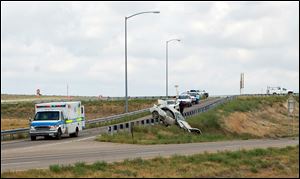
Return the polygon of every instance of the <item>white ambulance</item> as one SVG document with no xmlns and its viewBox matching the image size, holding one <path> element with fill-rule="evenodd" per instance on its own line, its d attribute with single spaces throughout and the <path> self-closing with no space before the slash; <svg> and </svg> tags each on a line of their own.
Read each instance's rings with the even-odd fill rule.
<svg viewBox="0 0 300 179">
<path fill-rule="evenodd" d="M 82 106 L 80 101 L 75 102 L 61 102 L 41 103 L 35 105 L 35 115 L 34 119 L 30 123 L 30 130 L 29 132 L 31 140 L 36 140 L 36 136 L 44 136 L 45 138 L 50 137 L 55 137 L 60 140 L 62 136 L 68 136 L 77 137 L 79 132 L 85 127 L 85 117 L 84 106 Z"/>
</svg>

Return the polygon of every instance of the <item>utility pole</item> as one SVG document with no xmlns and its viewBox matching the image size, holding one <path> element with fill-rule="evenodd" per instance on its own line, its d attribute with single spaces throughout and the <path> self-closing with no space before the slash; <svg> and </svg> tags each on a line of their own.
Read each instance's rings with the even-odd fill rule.
<svg viewBox="0 0 300 179">
<path fill-rule="evenodd" d="M 68 91 L 69 87 L 67 83 L 67 98 L 69 98 Z"/>
<path fill-rule="evenodd" d="M 240 96 L 242 94 L 242 90 L 244 87 L 244 73 L 241 73 L 240 80 Z"/>
</svg>

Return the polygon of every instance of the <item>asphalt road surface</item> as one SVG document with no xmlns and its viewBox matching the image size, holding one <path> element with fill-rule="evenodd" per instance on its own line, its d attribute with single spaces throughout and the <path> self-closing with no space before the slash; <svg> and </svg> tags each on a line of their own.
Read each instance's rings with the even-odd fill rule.
<svg viewBox="0 0 300 179">
<path fill-rule="evenodd" d="M 139 157 L 144 158 L 152 158 L 158 156 L 170 156 L 174 154 L 187 155 L 206 152 L 214 152 L 227 150 L 228 151 L 233 151 L 243 149 L 278 147 L 292 146 L 299 145 L 299 138 L 291 139 L 286 138 L 282 139 L 237 140 L 233 141 L 211 142 L 183 144 L 147 145 L 120 144 L 94 141 L 95 137 L 91 136 L 92 137 L 80 138 L 72 138 L 69 140 L 63 140 L 53 143 L 48 143 L 32 146 L 14 148 L 4 149 L 1 148 L 1 172 L 11 170 L 23 170 L 37 168 L 47 168 L 53 164 L 72 164 L 79 161 L 83 161 L 87 163 L 91 163 L 97 161 L 106 161 L 108 162 L 121 161 L 125 159 L 131 159 Z"/>
</svg>

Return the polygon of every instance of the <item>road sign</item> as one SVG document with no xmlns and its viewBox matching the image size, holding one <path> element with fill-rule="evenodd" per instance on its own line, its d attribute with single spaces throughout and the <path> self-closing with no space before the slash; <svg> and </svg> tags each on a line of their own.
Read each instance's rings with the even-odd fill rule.
<svg viewBox="0 0 300 179">
<path fill-rule="evenodd" d="M 293 97 L 289 97 L 288 102 L 288 110 L 289 114 L 292 114 L 294 110 L 295 104 L 295 99 L 294 101 Z"/>
</svg>

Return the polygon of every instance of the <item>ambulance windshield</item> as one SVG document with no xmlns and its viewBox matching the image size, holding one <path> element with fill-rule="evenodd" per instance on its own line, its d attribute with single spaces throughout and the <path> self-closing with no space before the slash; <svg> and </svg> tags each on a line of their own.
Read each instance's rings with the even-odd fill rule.
<svg viewBox="0 0 300 179">
<path fill-rule="evenodd" d="M 35 116 L 34 121 L 41 120 L 59 120 L 59 112 L 57 111 L 45 111 L 41 112 L 37 112 Z"/>
</svg>

